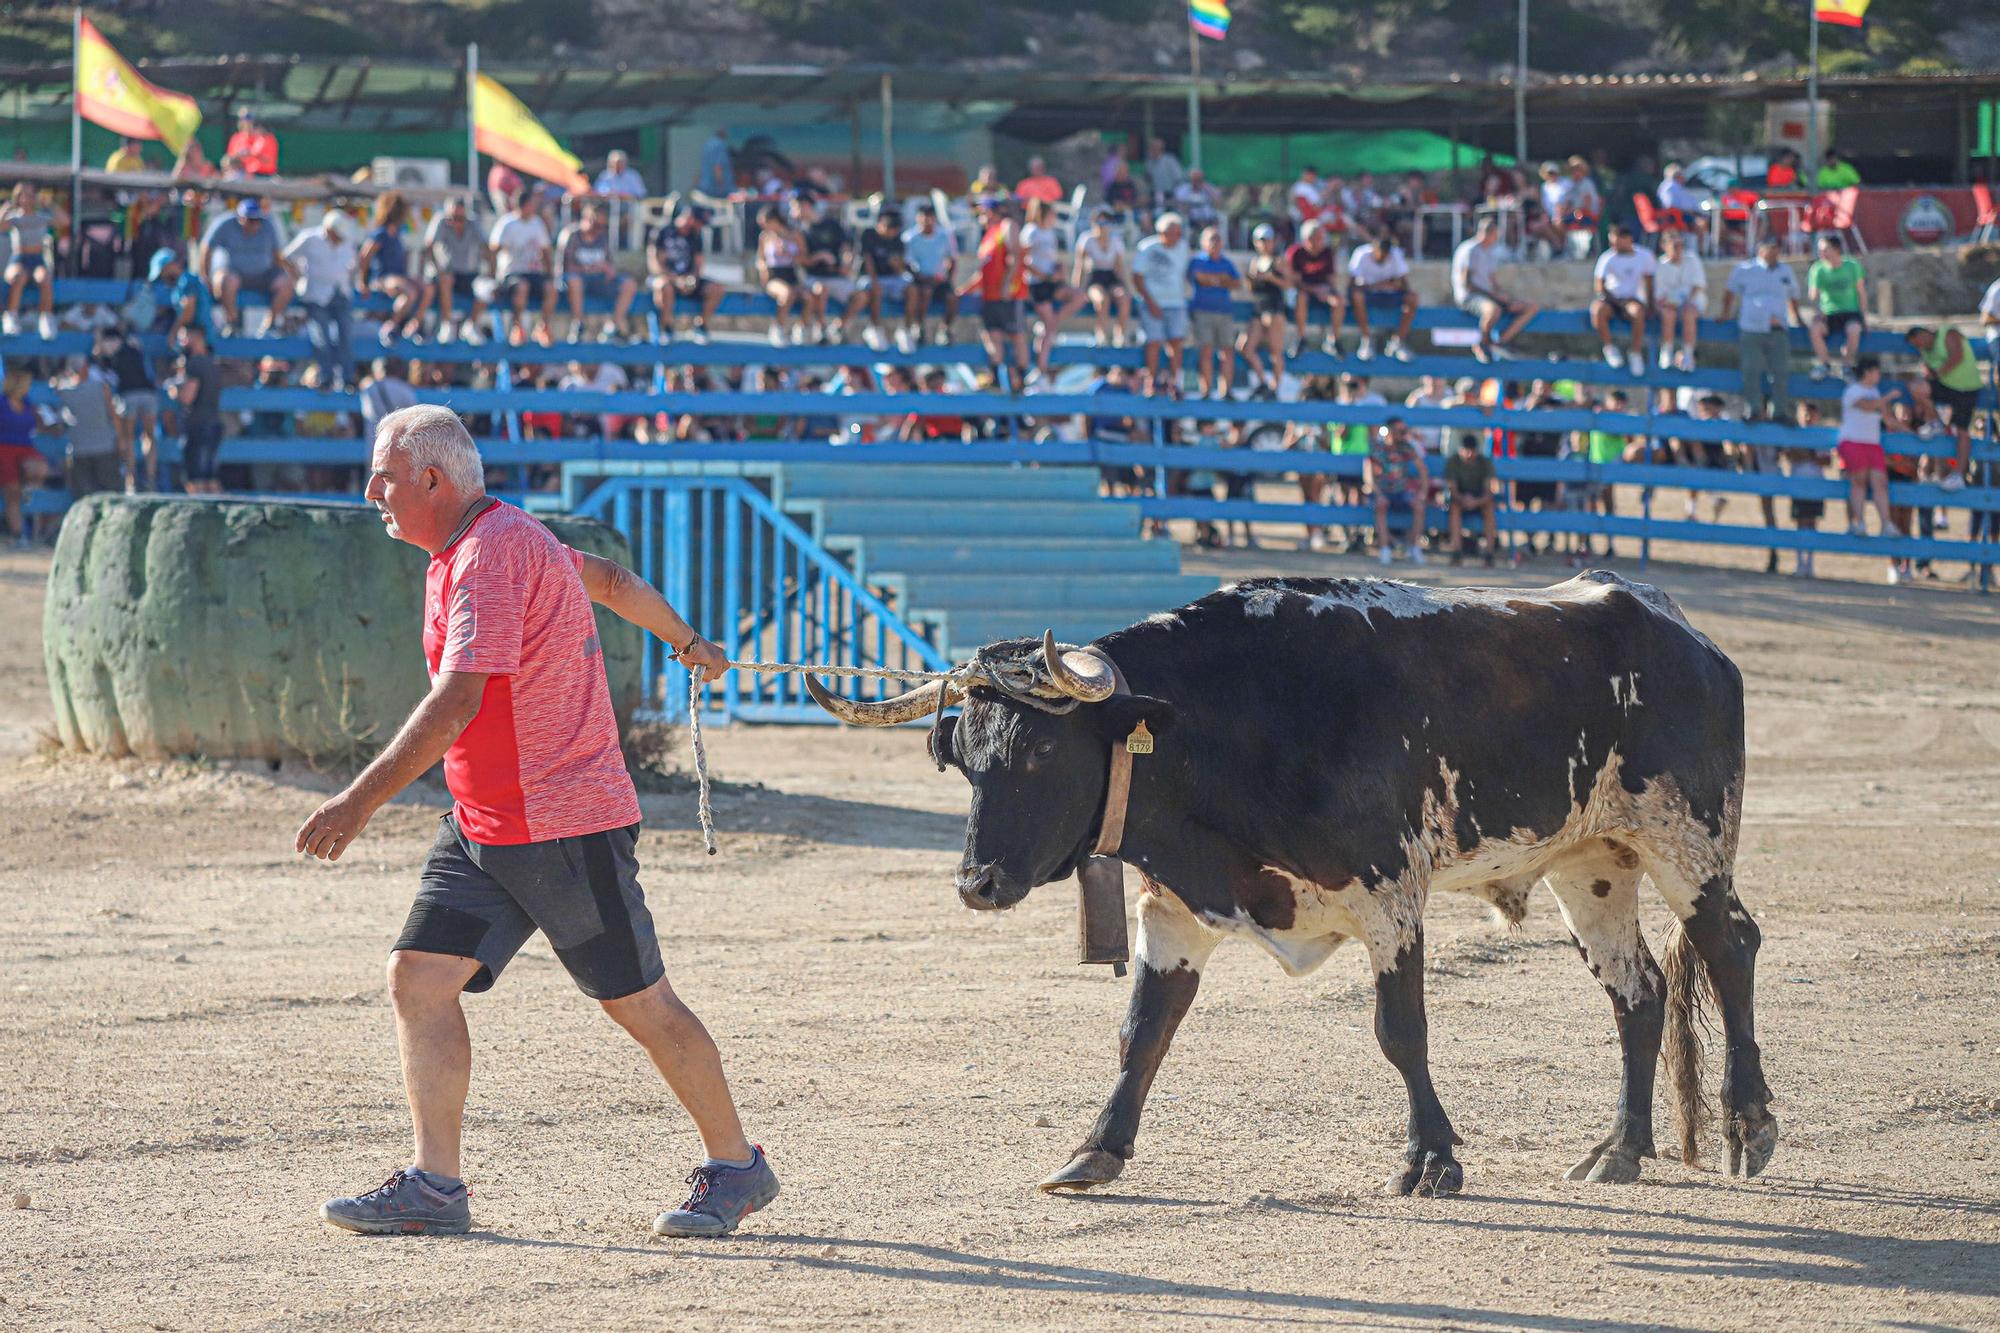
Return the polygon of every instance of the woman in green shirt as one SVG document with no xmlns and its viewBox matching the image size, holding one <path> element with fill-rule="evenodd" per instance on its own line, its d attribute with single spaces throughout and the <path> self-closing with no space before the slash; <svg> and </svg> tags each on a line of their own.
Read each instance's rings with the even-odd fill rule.
<svg viewBox="0 0 2000 1333">
<path fill-rule="evenodd" d="M 1846 254 L 1840 237 L 1828 233 L 1819 239 L 1818 258 L 1808 269 L 1807 292 L 1817 305 L 1808 331 L 1815 359 L 1810 376 L 1818 381 L 1834 374 L 1828 342 L 1838 340 L 1845 342 L 1841 360 L 1850 368 L 1858 357 L 1865 321 L 1867 296 L 1865 272 L 1858 260 Z"/>
</svg>

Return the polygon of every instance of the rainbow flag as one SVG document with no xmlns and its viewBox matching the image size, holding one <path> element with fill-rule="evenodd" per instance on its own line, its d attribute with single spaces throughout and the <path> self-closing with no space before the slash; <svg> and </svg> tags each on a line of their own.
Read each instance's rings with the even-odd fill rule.
<svg viewBox="0 0 2000 1333">
<path fill-rule="evenodd" d="M 1203 37 L 1219 41 L 1226 39 L 1231 17 L 1226 0 L 1189 0 L 1189 21 L 1195 32 Z M 1822 0 L 1822 3 L 1855 3 L 1855 0 Z M 1867 0 L 1859 0 L 1864 6 Z"/>
<path fill-rule="evenodd" d="M 590 185 L 582 173 L 580 160 L 565 149 L 526 107 L 499 82 L 481 73 L 474 88 L 473 105 L 476 149 L 523 173 L 564 186 L 569 193 L 587 193 Z"/>
<path fill-rule="evenodd" d="M 175 154 L 180 152 L 201 121 L 201 113 L 194 98 L 157 87 L 138 74 L 87 19 L 81 19 L 74 68 L 74 92 L 79 116 L 125 137 L 162 140 Z"/>
<path fill-rule="evenodd" d="M 1865 13 L 1872 0 L 1815 0 L 1815 17 L 1818 22 L 1851 27 L 1862 27 Z"/>
</svg>

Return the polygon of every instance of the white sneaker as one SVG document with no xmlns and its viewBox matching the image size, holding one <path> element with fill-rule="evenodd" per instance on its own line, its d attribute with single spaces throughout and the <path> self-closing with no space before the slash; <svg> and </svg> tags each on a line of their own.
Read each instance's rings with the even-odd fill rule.
<svg viewBox="0 0 2000 1333">
<path fill-rule="evenodd" d="M 38 316 L 38 331 L 41 338 L 45 340 L 54 339 L 58 334 L 58 326 L 53 314 L 45 312 Z"/>
<path fill-rule="evenodd" d="M 439 323 L 436 334 L 436 341 L 440 344 L 451 344 L 455 339 L 455 333 L 454 326 L 448 319 Z"/>
<path fill-rule="evenodd" d="M 1660 370 L 1665 371 L 1673 369 L 1676 363 L 1676 355 L 1670 348 L 1662 347 L 1658 353 L 1657 365 Z"/>
<path fill-rule="evenodd" d="M 1385 353 L 1388 357 L 1400 361 L 1407 361 L 1411 359 L 1411 354 L 1400 337 L 1392 335 L 1388 339 L 1385 345 Z"/>
<path fill-rule="evenodd" d="M 1906 581 L 1906 576 L 1897 565 L 1891 563 L 1886 572 L 1886 583 L 1891 586 L 1896 586 Z"/>
<path fill-rule="evenodd" d="M 689 328 L 688 336 L 689 340 L 696 345 L 705 346 L 709 343 L 708 331 L 704 323 L 697 322 Z"/>
<path fill-rule="evenodd" d="M 1607 365 L 1613 369 L 1624 368 L 1624 356 L 1620 349 L 1615 346 L 1607 345 L 1602 350 L 1602 356 Z"/>
<path fill-rule="evenodd" d="M 1683 372 L 1692 372 L 1695 368 L 1694 355 L 1689 351 L 1684 349 L 1676 353 L 1675 360 L 1675 368 Z"/>
<path fill-rule="evenodd" d="M 20 323 L 18 315 L 11 310 L 0 316 L 0 334 L 11 337 L 20 335 Z"/>
<path fill-rule="evenodd" d="M 1493 343 L 1488 346 L 1488 355 L 1492 361 L 1517 361 L 1521 358 L 1501 343 Z"/>
<path fill-rule="evenodd" d="M 1364 337 L 1359 340 L 1355 354 L 1357 359 L 1365 362 L 1374 360 L 1375 349 L 1372 337 Z"/>
<path fill-rule="evenodd" d="M 1948 493 L 1955 493 L 1963 490 L 1966 484 L 1963 475 L 1955 471 L 1946 475 L 1939 483 L 1940 489 Z"/>
<path fill-rule="evenodd" d="M 803 346 L 806 341 L 806 330 L 802 321 L 793 324 L 790 330 L 790 343 L 795 346 Z"/>
<path fill-rule="evenodd" d="M 476 323 L 468 321 L 461 327 L 461 340 L 469 346 L 481 346 L 487 343 L 488 339 L 486 332 Z"/>
<path fill-rule="evenodd" d="M 1322 341 L 1322 349 L 1327 355 L 1337 358 L 1341 356 L 1337 335 L 1329 335 Z"/>
<path fill-rule="evenodd" d="M 1809 378 L 1815 382 L 1822 381 L 1830 377 L 1833 369 L 1826 363 L 1821 361 L 1813 361 L 1809 371 Z"/>
<path fill-rule="evenodd" d="M 1854 537 L 1865 537 L 1868 535 L 1866 526 L 1864 522 L 1854 522 L 1849 525 L 1847 529 L 1847 534 Z"/>
<path fill-rule="evenodd" d="M 897 329 L 894 338 L 896 349 L 906 355 L 911 354 L 915 351 L 916 341 L 911 329 L 906 325 Z"/>
<path fill-rule="evenodd" d="M 1645 372 L 1645 359 L 1642 353 L 1628 357 L 1628 368 L 1631 375 L 1635 378 L 1642 378 Z"/>
<path fill-rule="evenodd" d="M 873 325 L 869 325 L 863 331 L 862 337 L 865 344 L 872 350 L 883 351 L 888 348 L 888 341 L 881 329 Z"/>
<path fill-rule="evenodd" d="M 1394 561 L 1393 551 L 1389 548 L 1385 547 L 1378 553 L 1378 563 L 1385 567 L 1393 565 Z"/>
<path fill-rule="evenodd" d="M 1413 541 L 1407 547 L 1408 558 L 1414 566 L 1424 566 L 1428 562 L 1420 545 Z"/>
</svg>

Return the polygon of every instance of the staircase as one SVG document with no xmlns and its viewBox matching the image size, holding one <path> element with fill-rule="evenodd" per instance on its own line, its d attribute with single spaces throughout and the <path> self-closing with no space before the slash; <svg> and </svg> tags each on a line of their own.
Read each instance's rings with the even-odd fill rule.
<svg viewBox="0 0 2000 1333">
<path fill-rule="evenodd" d="M 1214 579 L 1180 573 L 1180 549 L 1172 541 L 1143 539 L 1136 506 L 1099 498 L 1097 470 L 1080 466 L 1029 467 L 962 464 L 787 463 L 756 469 L 768 479 L 774 502 L 829 551 L 846 559 L 862 582 L 884 591 L 907 623 L 930 634 L 946 659 L 961 660 L 986 642 L 1052 630 L 1060 641 L 1080 643 L 1213 591 Z"/>
</svg>

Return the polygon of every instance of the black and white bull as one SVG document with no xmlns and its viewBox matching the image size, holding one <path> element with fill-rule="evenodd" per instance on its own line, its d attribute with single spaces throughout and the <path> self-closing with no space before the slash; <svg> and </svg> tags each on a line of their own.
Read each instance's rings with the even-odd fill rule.
<svg viewBox="0 0 2000 1333">
<path fill-rule="evenodd" d="M 1462 1188 L 1457 1137 L 1430 1079 L 1423 986 L 1424 910 L 1431 891 L 1468 892 L 1518 924 L 1534 884 L 1546 883 L 1581 954 L 1610 997 L 1623 1052 L 1622 1088 L 1610 1131 L 1569 1173 L 1570 1180 L 1631 1182 L 1654 1151 L 1653 1084 L 1664 1035 L 1685 1161 L 1697 1162 L 1702 1105 L 1697 1011 L 1709 991 L 1719 1006 L 1728 1051 L 1721 1091 L 1730 1171 L 1755 1176 L 1769 1161 L 1777 1136 L 1753 1025 L 1753 975 L 1760 934 L 1732 887 L 1745 759 L 1741 675 L 1659 590 L 1596 571 L 1546 590 L 1435 589 L 1371 580 L 1268 580 L 1242 583 L 1069 652 L 1023 640 L 982 654 L 1033 669 L 1043 699 L 974 684 L 954 727 L 947 717 L 934 735 L 935 758 L 961 768 L 974 789 L 957 892 L 974 909 L 1008 908 L 1038 885 L 1071 876 L 1090 852 L 1106 805 L 1108 756 L 1144 720 L 1157 748 L 1135 763 L 1120 859 L 1142 871 L 1136 974 L 1113 1094 L 1083 1144 L 1044 1189 L 1085 1189 L 1115 1180 L 1132 1154 L 1144 1100 L 1213 948 L 1228 935 L 1254 940 L 1294 976 L 1312 971 L 1347 939 L 1359 939 L 1374 965 L 1378 1042 L 1408 1087 L 1408 1146 L 1389 1188 L 1438 1195 Z M 875 724 L 921 716 L 950 685 L 937 683 L 899 699 L 868 706 L 813 693 L 846 720 Z M 1677 919 L 1664 975 L 1641 934 L 1637 895 L 1649 880 Z M 1130 693 L 1116 692 L 1102 656 L 1122 671 Z"/>
</svg>

